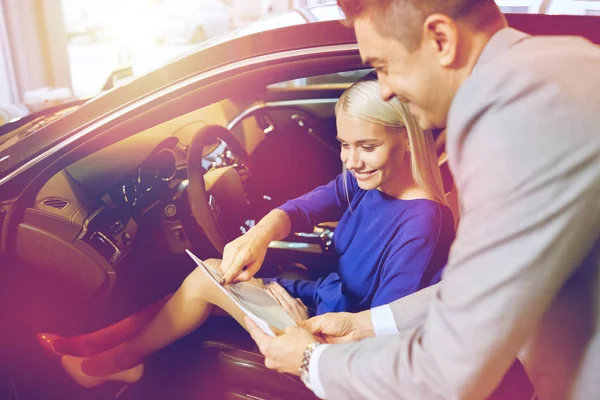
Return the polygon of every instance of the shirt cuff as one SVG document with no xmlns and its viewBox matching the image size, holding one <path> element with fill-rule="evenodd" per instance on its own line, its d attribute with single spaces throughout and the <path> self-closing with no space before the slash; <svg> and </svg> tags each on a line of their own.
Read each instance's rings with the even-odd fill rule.
<svg viewBox="0 0 600 400">
<path fill-rule="evenodd" d="M 371 317 L 374 330 L 376 336 L 393 335 L 398 333 L 398 331 L 392 311 L 390 305 L 383 305 L 371 309 Z"/>
<path fill-rule="evenodd" d="M 319 359 L 322 353 L 326 348 L 330 346 L 329 344 L 321 344 L 315 348 L 310 358 L 308 369 L 308 377 L 310 388 L 318 398 L 322 399 L 326 399 L 325 391 L 319 376 Z"/>
</svg>

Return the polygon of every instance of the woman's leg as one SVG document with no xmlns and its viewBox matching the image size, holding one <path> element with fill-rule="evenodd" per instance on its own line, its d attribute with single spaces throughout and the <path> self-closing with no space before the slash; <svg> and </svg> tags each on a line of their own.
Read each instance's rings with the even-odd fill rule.
<svg viewBox="0 0 600 400">
<path fill-rule="evenodd" d="M 197 329 L 210 315 L 215 305 L 224 310 L 233 317 L 245 328 L 243 321 L 244 314 L 219 288 L 214 285 L 200 268 L 196 268 L 184 281 L 180 287 L 151 321 L 129 340 L 112 349 L 85 360 L 82 364 L 83 373 L 93 376 L 103 376 L 134 367 L 142 362 L 144 358 L 167 345 Z M 207 265 L 218 268 L 220 260 L 208 260 Z M 256 280 L 251 283 L 260 285 L 260 281 Z"/>
<path fill-rule="evenodd" d="M 57 351 L 63 354 L 75 355 L 89 357 L 112 348 L 130 339 L 153 318 L 162 308 L 166 302 L 173 294 L 169 294 L 164 298 L 125 318 L 109 326 L 90 333 L 75 336 L 63 339 L 59 339 L 55 342 L 54 347 Z"/>
</svg>

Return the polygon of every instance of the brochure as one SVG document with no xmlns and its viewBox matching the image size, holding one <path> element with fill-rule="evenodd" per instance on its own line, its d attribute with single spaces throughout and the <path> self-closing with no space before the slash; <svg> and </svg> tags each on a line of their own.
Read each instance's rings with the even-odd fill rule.
<svg viewBox="0 0 600 400">
<path fill-rule="evenodd" d="M 296 325 L 295 321 L 289 316 L 276 300 L 261 288 L 246 282 L 242 282 L 223 286 L 219 283 L 221 279 L 221 274 L 208 266 L 201 260 L 193 254 L 190 250 L 185 250 L 188 254 L 195 262 L 207 275 L 213 283 L 217 286 L 251 319 L 267 334 L 271 336 L 276 336 L 273 328 L 277 330 L 282 331 L 289 326 Z"/>
</svg>

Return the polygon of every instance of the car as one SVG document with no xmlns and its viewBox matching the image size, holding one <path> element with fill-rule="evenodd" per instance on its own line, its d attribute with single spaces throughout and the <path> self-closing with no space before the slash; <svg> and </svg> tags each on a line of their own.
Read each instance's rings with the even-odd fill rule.
<svg viewBox="0 0 600 400">
<path fill-rule="evenodd" d="M 297 25 L 209 42 L 164 66 L 84 102 L 65 104 L 0 126 L 0 317 L 3 327 L 0 339 L 0 399 L 115 398 L 120 388 L 109 385 L 84 390 L 68 379 L 55 359 L 45 359 L 33 336 L 43 330 L 70 336 L 102 327 L 172 292 L 195 266 L 184 250 L 190 249 L 201 258 L 218 257 L 226 242 L 240 235 L 271 208 L 328 181 L 341 171 L 335 136 L 334 103 L 352 80 L 370 70 L 361 62 L 354 32 L 335 20 Z M 230 319 L 213 318 L 204 327 L 147 359 L 145 378 L 118 394 L 119 399 L 264 398 L 315 399 L 297 378 L 267 370 L 248 335 Z M 334 221 L 271 244 L 261 273 L 266 277 L 282 273 L 316 277 L 336 263 L 329 245 L 336 226 Z M 518 14 L 506 16 L 513 27 L 536 34 L 578 34 L 600 44 L 597 17 Z M 446 188 L 453 191 L 450 176 Z M 309 82 L 315 76 L 319 84 Z"/>
</svg>

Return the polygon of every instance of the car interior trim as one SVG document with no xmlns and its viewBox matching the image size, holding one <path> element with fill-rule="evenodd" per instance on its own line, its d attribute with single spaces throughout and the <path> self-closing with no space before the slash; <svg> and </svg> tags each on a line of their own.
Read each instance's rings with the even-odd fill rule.
<svg viewBox="0 0 600 400">
<path fill-rule="evenodd" d="M 108 261 L 112 264 L 121 256 L 121 252 L 117 245 L 104 234 L 100 231 L 96 231 L 90 236 L 90 241 L 98 240 L 101 244 L 112 248 L 113 252 Z"/>
<path fill-rule="evenodd" d="M 238 123 L 248 116 L 259 110 L 263 109 L 280 107 L 295 106 L 311 105 L 318 104 L 334 104 L 339 100 L 336 98 L 328 98 L 326 99 L 306 99 L 293 101 L 289 100 L 270 102 L 266 102 L 252 106 L 243 111 L 230 122 L 227 127 L 229 130 L 233 130 Z"/>
<path fill-rule="evenodd" d="M 90 222 L 102 212 L 107 208 L 105 206 L 101 206 L 92 212 L 85 220 L 79 235 L 77 239 L 83 240 L 87 234 L 89 228 Z"/>
<path fill-rule="evenodd" d="M 278 249 L 291 250 L 311 253 L 315 253 L 319 254 L 323 253 L 322 248 L 318 244 L 312 243 L 299 242 L 277 241 L 273 241 L 269 244 L 268 248 Z"/>
</svg>

